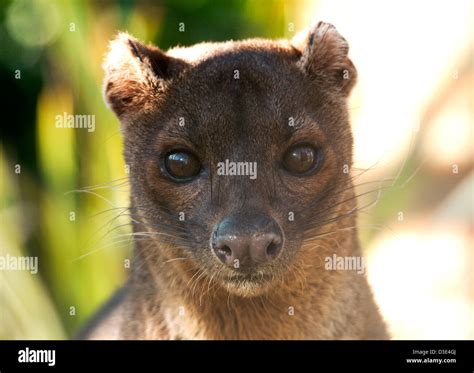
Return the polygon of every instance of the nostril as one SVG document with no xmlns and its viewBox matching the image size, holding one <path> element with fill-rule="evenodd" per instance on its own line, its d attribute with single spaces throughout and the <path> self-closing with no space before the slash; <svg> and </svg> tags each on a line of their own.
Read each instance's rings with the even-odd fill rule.
<svg viewBox="0 0 474 373">
<path fill-rule="evenodd" d="M 277 256 L 280 250 L 280 243 L 275 243 L 277 242 L 273 241 L 267 246 L 266 251 L 267 256 L 273 258 Z"/>
<path fill-rule="evenodd" d="M 232 251 L 229 246 L 225 245 L 222 246 L 217 248 L 218 253 L 227 257 L 231 257 L 232 255 Z"/>
<path fill-rule="evenodd" d="M 284 241 L 281 229 L 277 223 L 271 218 L 261 215 L 252 216 L 242 215 L 236 215 L 223 219 L 215 228 L 211 237 L 210 248 L 217 259 L 226 265 L 242 270 L 253 269 L 270 261 L 274 260 L 284 251 L 283 244 Z"/>
</svg>

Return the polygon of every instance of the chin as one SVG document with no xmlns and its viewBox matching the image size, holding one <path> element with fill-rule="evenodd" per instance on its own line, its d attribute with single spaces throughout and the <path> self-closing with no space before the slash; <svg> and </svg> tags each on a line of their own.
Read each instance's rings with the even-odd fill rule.
<svg viewBox="0 0 474 373">
<path fill-rule="evenodd" d="M 222 284 L 226 291 L 234 295 L 246 298 L 256 297 L 264 294 L 272 287 L 273 283 L 270 276 L 255 274 L 256 275 L 241 276 L 237 276 L 229 277 L 224 279 Z"/>
</svg>

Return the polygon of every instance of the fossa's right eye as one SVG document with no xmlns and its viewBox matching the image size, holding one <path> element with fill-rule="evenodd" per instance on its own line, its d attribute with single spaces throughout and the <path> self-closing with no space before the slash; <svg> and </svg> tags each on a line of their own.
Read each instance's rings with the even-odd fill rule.
<svg viewBox="0 0 474 373">
<path fill-rule="evenodd" d="M 174 151 L 167 154 L 164 159 L 164 167 L 166 172 L 173 180 L 181 182 L 188 181 L 197 176 L 200 172 L 202 167 L 201 163 L 197 157 L 193 154 L 189 152 L 185 151 Z"/>
</svg>

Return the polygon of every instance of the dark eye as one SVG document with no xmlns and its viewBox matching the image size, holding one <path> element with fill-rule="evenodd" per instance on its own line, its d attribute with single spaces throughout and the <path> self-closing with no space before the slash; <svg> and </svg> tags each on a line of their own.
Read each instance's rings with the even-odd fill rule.
<svg viewBox="0 0 474 373">
<path fill-rule="evenodd" d="M 176 151 L 167 154 L 164 160 L 164 163 L 166 171 L 171 177 L 180 181 L 187 181 L 191 179 L 199 174 L 201 170 L 201 164 L 198 158 L 194 154 L 184 151 Z"/>
<path fill-rule="evenodd" d="M 321 155 L 321 151 L 309 145 L 297 145 L 288 149 L 286 153 L 284 154 L 282 162 L 284 168 L 289 172 L 295 174 L 306 174 L 315 170 L 319 166 Z"/>
</svg>

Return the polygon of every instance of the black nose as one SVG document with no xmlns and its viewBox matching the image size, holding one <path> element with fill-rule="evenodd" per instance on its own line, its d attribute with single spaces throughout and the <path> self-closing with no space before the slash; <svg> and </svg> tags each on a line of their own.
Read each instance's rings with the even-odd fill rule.
<svg viewBox="0 0 474 373">
<path fill-rule="evenodd" d="M 282 233 L 277 223 L 271 218 L 264 216 L 234 215 L 221 221 L 215 229 L 212 240 L 212 248 L 219 259 L 224 263 L 237 269 L 242 268 L 242 269 L 269 262 L 277 258 L 281 251 L 282 247 Z"/>
</svg>

